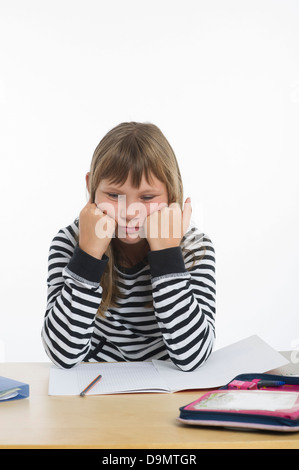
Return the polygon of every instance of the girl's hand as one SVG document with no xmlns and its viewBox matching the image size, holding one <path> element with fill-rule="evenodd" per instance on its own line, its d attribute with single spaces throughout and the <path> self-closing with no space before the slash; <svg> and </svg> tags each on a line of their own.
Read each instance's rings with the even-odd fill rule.
<svg viewBox="0 0 299 470">
<path fill-rule="evenodd" d="M 146 219 L 144 225 L 145 234 L 152 252 L 153 251 L 179 246 L 182 238 L 186 232 L 189 226 L 192 212 L 191 203 L 191 199 L 187 198 L 185 202 L 183 211 L 182 212 L 178 203 L 173 203 L 168 206 L 167 205 L 151 213 Z"/>
<path fill-rule="evenodd" d="M 116 225 L 116 221 L 105 213 L 90 200 L 82 210 L 79 217 L 79 247 L 88 254 L 96 258 L 101 259 L 109 245 L 114 234 Z"/>
</svg>

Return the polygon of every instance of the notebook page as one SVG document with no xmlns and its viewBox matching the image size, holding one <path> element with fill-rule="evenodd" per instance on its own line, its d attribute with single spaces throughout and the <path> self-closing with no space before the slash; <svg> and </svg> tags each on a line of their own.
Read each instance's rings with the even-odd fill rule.
<svg viewBox="0 0 299 470">
<path fill-rule="evenodd" d="M 63 370 L 56 367 L 52 366 L 50 370 L 49 395 L 79 395 L 82 390 L 100 374 L 103 376 L 99 381 L 87 394 L 88 395 L 139 392 L 170 392 L 169 388 L 151 362 L 117 362 L 113 363 L 95 363 L 81 364 L 70 370 Z"/>
<path fill-rule="evenodd" d="M 172 363 L 153 359 L 153 364 L 167 383 L 171 390 L 194 389 L 208 389 L 223 386 L 239 374 L 246 373 L 264 373 L 275 367 L 279 367 L 289 362 L 285 358 L 256 335 L 254 335 L 213 352 L 206 362 L 195 371 L 187 372 L 182 372 L 175 367 Z"/>
<path fill-rule="evenodd" d="M 270 371 L 271 374 L 277 375 L 281 375 L 299 377 L 299 351 L 293 350 L 289 351 L 280 351 L 280 354 L 284 356 L 286 359 L 290 361 L 289 364 L 284 365 L 280 367 Z"/>
</svg>

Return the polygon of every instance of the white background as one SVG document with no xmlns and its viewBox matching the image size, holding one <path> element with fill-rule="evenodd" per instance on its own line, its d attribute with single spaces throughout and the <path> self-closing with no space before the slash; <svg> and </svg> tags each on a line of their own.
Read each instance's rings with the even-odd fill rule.
<svg viewBox="0 0 299 470">
<path fill-rule="evenodd" d="M 159 126 L 175 150 L 183 175 L 186 197 L 191 195 L 195 222 L 213 239 L 217 257 L 217 348 L 256 333 L 274 347 L 281 350 L 299 346 L 299 222 L 298 166 L 299 134 L 299 3 L 295 0 L 205 1 L 193 0 L 0 0 L 0 100 L 1 206 L 0 361 L 47 361 L 41 344 L 40 333 L 46 305 L 47 258 L 50 242 L 57 232 L 75 219 L 86 202 L 85 178 L 95 147 L 106 132 L 122 121 L 150 121 Z"/>
</svg>

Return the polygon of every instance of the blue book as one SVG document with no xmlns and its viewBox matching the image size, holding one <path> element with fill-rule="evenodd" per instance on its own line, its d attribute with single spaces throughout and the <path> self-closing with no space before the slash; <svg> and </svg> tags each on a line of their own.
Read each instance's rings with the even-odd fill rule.
<svg viewBox="0 0 299 470">
<path fill-rule="evenodd" d="M 29 385 L 12 379 L 0 376 L 0 402 L 20 399 L 29 397 Z"/>
</svg>

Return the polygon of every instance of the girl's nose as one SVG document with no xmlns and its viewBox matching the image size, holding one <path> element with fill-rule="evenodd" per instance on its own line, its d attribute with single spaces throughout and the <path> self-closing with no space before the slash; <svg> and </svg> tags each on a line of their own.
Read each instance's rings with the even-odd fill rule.
<svg viewBox="0 0 299 470">
<path fill-rule="evenodd" d="M 118 199 L 118 215 L 119 219 L 125 223 L 121 224 L 124 225 L 135 217 L 135 213 L 131 210 L 134 205 L 134 201 L 129 198 L 125 196 L 119 196 Z"/>
<path fill-rule="evenodd" d="M 117 206 L 118 214 L 118 219 L 119 219 L 118 223 L 120 223 L 120 219 L 121 220 L 125 222 L 120 225 L 125 225 L 125 223 L 127 216 L 127 205 L 126 196 L 118 196 L 118 208 Z"/>
<path fill-rule="evenodd" d="M 141 202 L 137 202 L 128 198 L 119 200 L 118 205 L 118 212 L 119 218 L 124 222 L 119 225 L 126 224 L 136 218 L 136 222 L 140 220 L 144 220 L 147 215 L 147 209 L 145 205 Z"/>
<path fill-rule="evenodd" d="M 133 220 L 134 219 L 136 223 L 136 225 L 142 225 L 144 220 L 147 216 L 147 209 L 146 205 L 141 202 L 131 202 L 133 203 L 127 205 L 127 212 L 126 216 L 128 222 Z"/>
</svg>

